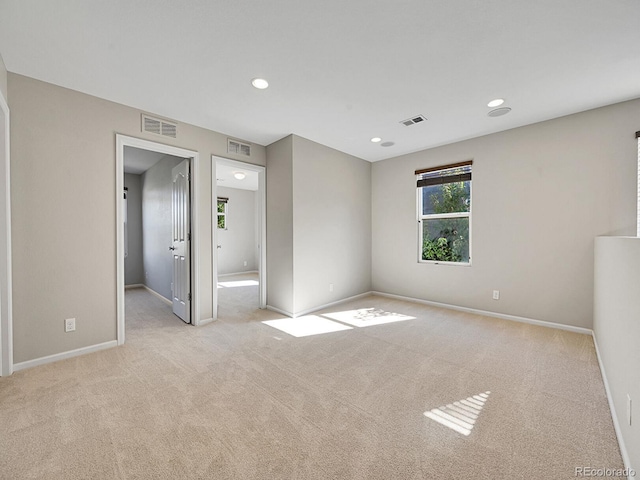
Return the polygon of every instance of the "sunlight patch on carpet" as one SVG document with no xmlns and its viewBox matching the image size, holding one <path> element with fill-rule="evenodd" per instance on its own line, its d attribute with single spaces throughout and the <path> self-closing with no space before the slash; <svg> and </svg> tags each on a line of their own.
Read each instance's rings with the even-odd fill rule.
<svg viewBox="0 0 640 480">
<path fill-rule="evenodd" d="M 362 308 L 364 309 L 353 310 L 331 313 L 327 313 L 321 314 L 325 317 L 344 323 L 358 327 L 365 327 L 374 325 L 378 325 L 416 319 L 416 317 L 409 316 L 397 313 L 388 312 L 381 309 L 371 308 Z"/>
<path fill-rule="evenodd" d="M 328 319 L 311 315 L 294 318 L 286 318 L 274 320 L 263 321 L 262 323 L 277 329 L 295 337 L 303 337 L 352 329 L 352 327 L 335 322 Z"/>
<path fill-rule="evenodd" d="M 425 416 L 453 430 L 466 436 L 470 434 L 491 392 L 487 391 L 447 405 L 424 412 Z"/>
</svg>

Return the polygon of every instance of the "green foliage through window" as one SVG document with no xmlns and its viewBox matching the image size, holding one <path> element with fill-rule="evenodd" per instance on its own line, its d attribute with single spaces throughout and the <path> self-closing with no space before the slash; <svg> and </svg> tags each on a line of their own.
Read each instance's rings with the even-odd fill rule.
<svg viewBox="0 0 640 480">
<path fill-rule="evenodd" d="M 456 168 L 437 171 L 424 176 L 418 176 L 419 208 L 419 218 L 421 230 L 421 249 L 420 256 L 422 260 L 429 261 L 466 263 L 470 262 L 469 237 L 471 194 L 471 170 L 469 165 L 467 169 Z M 456 179 L 462 181 L 448 181 Z"/>
<path fill-rule="evenodd" d="M 227 229 L 226 222 L 227 206 L 227 202 L 223 200 L 217 200 L 217 228 L 222 229 Z"/>
</svg>

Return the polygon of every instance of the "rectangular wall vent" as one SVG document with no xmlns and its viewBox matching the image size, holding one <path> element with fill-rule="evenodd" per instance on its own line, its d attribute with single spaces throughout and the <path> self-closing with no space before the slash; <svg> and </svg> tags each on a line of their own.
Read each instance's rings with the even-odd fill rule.
<svg viewBox="0 0 640 480">
<path fill-rule="evenodd" d="M 177 124 L 160 119 L 148 116 L 149 115 L 142 114 L 142 131 L 168 137 L 175 138 L 177 137 Z"/>
<path fill-rule="evenodd" d="M 410 126 L 428 120 L 423 115 L 419 115 L 399 122 L 406 126 Z"/>
<path fill-rule="evenodd" d="M 228 138 L 228 153 L 233 154 L 245 156 L 251 156 L 251 146 L 248 144 L 240 142 L 240 141 Z"/>
</svg>

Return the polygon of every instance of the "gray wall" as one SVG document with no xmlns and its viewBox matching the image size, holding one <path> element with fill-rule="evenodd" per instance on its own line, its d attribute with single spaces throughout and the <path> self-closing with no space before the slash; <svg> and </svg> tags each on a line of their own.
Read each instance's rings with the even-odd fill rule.
<svg viewBox="0 0 640 480">
<path fill-rule="evenodd" d="M 2 57 L 0 54 L 0 92 L 6 101 L 8 99 L 7 76 L 7 71 Z"/>
<path fill-rule="evenodd" d="M 266 201 L 267 231 L 267 304 L 286 312 L 293 313 L 293 148 L 293 136 L 290 135 L 267 147 Z"/>
<path fill-rule="evenodd" d="M 587 328 L 591 328 L 593 315 L 593 261 L 594 237 L 601 235 L 635 235 L 636 173 L 637 146 L 634 134 L 640 124 L 640 99 L 374 163 L 372 180 L 373 236 L 372 279 L 374 290 L 466 307 Z M 472 212 L 472 267 L 420 264 L 417 260 L 417 238 L 415 170 L 462 161 L 473 159 Z M 502 293 L 499 301 L 491 300 L 494 288 Z"/>
<path fill-rule="evenodd" d="M 267 257 L 268 271 L 268 304 L 292 315 L 351 296 L 369 291 L 371 286 L 371 163 L 297 136 L 292 135 L 267 147 L 267 209 L 268 243 Z M 334 285 L 333 291 L 329 291 L 330 282 Z"/>
<path fill-rule="evenodd" d="M 116 340 L 116 253 L 115 186 L 116 132 L 200 152 L 200 175 L 196 180 L 201 208 L 197 219 L 200 266 L 200 290 L 194 293 L 201 310 L 201 319 L 212 318 L 212 223 L 211 154 L 261 165 L 266 164 L 264 147 L 253 145 L 251 158 L 226 154 L 228 136 L 179 122 L 177 140 L 141 132 L 139 110 L 19 75 L 8 73 L 9 104 L 12 116 L 11 137 L 11 153 L 13 272 L 14 363 Z M 77 318 L 75 333 L 64 333 L 64 318 Z"/>
<path fill-rule="evenodd" d="M 167 155 L 141 175 L 142 203 L 143 261 L 145 285 L 167 299 L 172 299 L 173 256 L 169 248 L 172 244 L 172 169 L 183 161 L 184 159 Z"/>
<path fill-rule="evenodd" d="M 247 190 L 223 187 L 217 187 L 218 196 L 229 198 L 226 229 L 218 229 L 218 243 L 222 248 L 218 249 L 218 275 L 223 274 L 258 270 L 256 231 L 256 192 Z M 246 267 L 244 261 L 248 262 Z"/>
<path fill-rule="evenodd" d="M 371 163 L 297 136 L 293 136 L 293 188 L 294 282 L 294 312 L 301 312 L 371 290 Z M 329 284 L 333 284 L 333 291 L 329 292 Z"/>
<path fill-rule="evenodd" d="M 142 253 L 143 242 L 142 219 L 142 205 L 141 176 L 136 174 L 124 174 L 124 185 L 127 189 L 127 218 L 128 254 L 125 258 L 125 285 L 144 284 L 143 254 Z"/>
<path fill-rule="evenodd" d="M 629 467 L 640 470 L 640 384 L 637 377 L 640 370 L 640 297 L 637 290 L 640 285 L 640 238 L 598 237 L 595 242 L 594 334 L 596 339 L 609 386 L 621 432 L 628 456 Z M 632 397 L 632 427 L 627 422 L 627 393 Z"/>
</svg>

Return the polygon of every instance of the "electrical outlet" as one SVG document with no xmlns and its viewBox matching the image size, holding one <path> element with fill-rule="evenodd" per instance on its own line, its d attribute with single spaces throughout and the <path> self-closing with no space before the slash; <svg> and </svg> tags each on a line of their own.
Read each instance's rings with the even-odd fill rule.
<svg viewBox="0 0 640 480">
<path fill-rule="evenodd" d="M 334 290 L 334 285 L 335 284 L 331 283 L 329 285 L 329 292 L 333 292 Z"/>
<path fill-rule="evenodd" d="M 247 262 L 246 259 L 244 262 L 244 266 L 247 266 Z"/>
<path fill-rule="evenodd" d="M 74 318 L 68 318 L 70 319 L 65 319 L 65 331 L 66 333 L 75 331 L 76 330 L 76 326 L 75 323 L 76 319 Z"/>
<path fill-rule="evenodd" d="M 627 394 L 627 417 L 629 426 L 633 425 L 632 424 L 632 401 L 630 395 L 631 394 Z"/>
<path fill-rule="evenodd" d="M 499 290 L 493 290 L 493 297 L 491 297 L 495 300 L 499 300 L 500 298 L 500 294 Z"/>
</svg>

